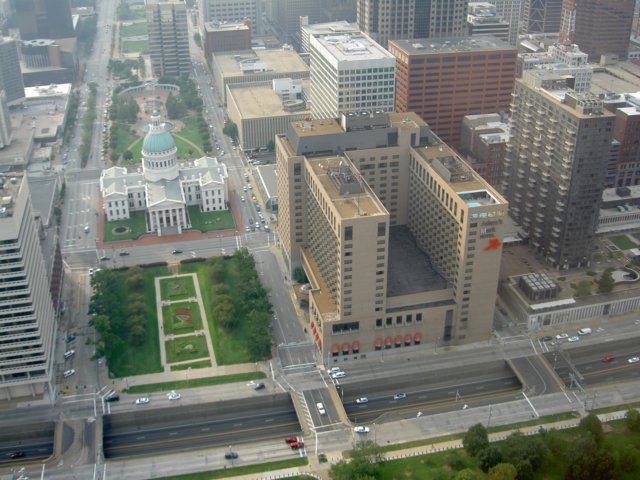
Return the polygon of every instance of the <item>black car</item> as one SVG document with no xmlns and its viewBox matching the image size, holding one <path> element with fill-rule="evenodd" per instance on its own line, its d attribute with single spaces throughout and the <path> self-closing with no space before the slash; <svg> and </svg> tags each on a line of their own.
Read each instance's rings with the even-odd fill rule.
<svg viewBox="0 0 640 480">
<path fill-rule="evenodd" d="M 120 398 L 118 394 L 113 394 L 107 397 L 106 397 L 105 401 L 108 402 L 112 402 L 119 401 Z"/>
<path fill-rule="evenodd" d="M 256 390 L 260 390 L 265 389 L 265 384 L 263 383 L 257 383 L 254 388 Z"/>
<path fill-rule="evenodd" d="M 67 344 L 72 342 L 76 339 L 76 335 L 74 334 L 69 334 L 65 341 Z"/>
<path fill-rule="evenodd" d="M 542 339 L 541 340 L 545 342 L 551 341 L 553 340 L 552 336 L 544 336 L 540 338 Z"/>
<path fill-rule="evenodd" d="M 17 451 L 10 454 L 9 453 L 9 457 L 12 459 L 15 459 L 22 458 L 26 456 L 26 453 L 23 451 Z"/>
<path fill-rule="evenodd" d="M 172 251 L 172 254 L 176 255 L 178 254 L 182 254 L 183 252 L 182 250 L 176 249 Z"/>
<path fill-rule="evenodd" d="M 230 451 L 225 453 L 225 459 L 232 460 L 232 459 L 236 459 L 238 458 L 238 454 L 236 452 Z"/>
<path fill-rule="evenodd" d="M 131 254 L 127 251 L 123 251 L 118 254 L 121 256 L 127 256 Z"/>
</svg>

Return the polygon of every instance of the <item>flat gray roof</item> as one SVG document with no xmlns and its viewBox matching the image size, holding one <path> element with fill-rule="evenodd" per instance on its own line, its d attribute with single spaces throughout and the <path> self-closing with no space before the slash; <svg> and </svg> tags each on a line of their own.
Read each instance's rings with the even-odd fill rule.
<svg viewBox="0 0 640 480">
<path fill-rule="evenodd" d="M 271 164 L 257 167 L 258 176 L 260 180 L 268 198 L 265 200 L 277 197 L 277 183 L 276 168 L 275 164 Z"/>
<path fill-rule="evenodd" d="M 230 96 L 236 100 L 236 104 L 243 119 L 249 119 L 280 116 L 303 115 L 310 113 L 310 109 L 305 107 L 304 109 L 293 111 L 285 111 L 283 108 L 283 101 L 273 89 L 272 81 L 259 84 L 250 84 L 252 85 L 241 84 L 230 86 L 229 90 Z M 302 79 L 303 91 L 310 92 L 310 80 Z"/>
<path fill-rule="evenodd" d="M 447 281 L 433 268 L 429 256 L 419 248 L 415 238 L 407 226 L 391 226 L 389 236 L 389 248 L 387 284 L 387 296 L 390 297 L 428 291 L 447 289 Z"/>
<path fill-rule="evenodd" d="M 516 53 L 516 49 L 504 41 L 492 35 L 480 35 L 471 37 L 451 37 L 397 40 L 389 40 L 408 54 L 431 54 L 454 53 L 461 53 L 473 51 L 500 50 L 512 50 Z"/>
<path fill-rule="evenodd" d="M 279 49 L 268 49 L 264 50 L 248 50 L 232 52 L 226 52 L 223 54 L 215 54 L 216 60 L 222 71 L 224 77 L 244 75 L 240 67 L 239 60 L 254 58 L 265 63 L 269 73 L 302 72 L 309 72 L 309 67 L 295 51 Z M 248 73 L 247 76 L 255 75 L 252 73 Z"/>
</svg>

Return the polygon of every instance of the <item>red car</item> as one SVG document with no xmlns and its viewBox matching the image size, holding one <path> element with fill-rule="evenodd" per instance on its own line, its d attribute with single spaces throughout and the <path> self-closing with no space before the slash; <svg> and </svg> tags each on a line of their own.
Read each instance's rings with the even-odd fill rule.
<svg viewBox="0 0 640 480">
<path fill-rule="evenodd" d="M 298 439 L 297 436 L 288 436 L 290 437 L 285 437 L 285 442 L 290 445 L 290 444 L 295 443 L 299 440 Z"/>
<path fill-rule="evenodd" d="M 301 441 L 298 441 L 290 443 L 290 447 L 293 449 L 299 449 L 304 448 L 305 444 Z"/>
<path fill-rule="evenodd" d="M 602 359 L 602 362 L 607 363 L 609 363 L 615 360 L 615 357 L 612 355 L 608 355 Z"/>
</svg>

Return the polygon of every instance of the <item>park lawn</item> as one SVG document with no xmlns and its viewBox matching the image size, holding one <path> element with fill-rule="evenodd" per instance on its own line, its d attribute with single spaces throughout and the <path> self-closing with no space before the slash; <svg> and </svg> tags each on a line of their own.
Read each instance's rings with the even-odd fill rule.
<svg viewBox="0 0 640 480">
<path fill-rule="evenodd" d="M 127 25 L 122 25 L 120 29 L 120 33 L 122 37 L 131 37 L 144 35 L 148 35 L 148 30 L 146 21 L 138 22 Z"/>
<path fill-rule="evenodd" d="M 228 331 L 222 328 L 214 321 L 211 309 L 212 298 L 211 283 L 206 273 L 206 266 L 205 262 L 181 264 L 180 268 L 181 273 L 195 272 L 198 276 L 202 298 L 209 325 L 217 365 L 227 365 L 251 362 L 246 340 L 248 332 L 241 327 L 233 331 Z M 224 282 L 228 286 L 231 293 L 233 303 L 239 302 L 234 294 L 238 289 L 237 273 L 233 267 L 233 262 L 226 259 L 224 263 L 226 270 Z M 241 322 L 242 326 L 247 322 Z"/>
<path fill-rule="evenodd" d="M 463 449 L 446 452 L 387 461 L 382 463 L 382 472 L 379 478 L 384 480 L 399 479 L 420 479 L 451 478 L 455 475 L 446 476 L 446 473 L 454 472 L 468 468 L 477 472 L 482 473 L 474 458 L 470 457 Z M 452 457 L 456 459 L 456 462 L 451 462 Z M 454 470 L 450 464 L 454 464 L 456 468 Z"/>
<path fill-rule="evenodd" d="M 110 375 L 120 378 L 135 375 L 161 372 L 159 336 L 155 302 L 154 278 L 158 276 L 166 276 L 169 270 L 165 267 L 144 268 L 144 297 L 147 308 L 146 319 L 146 334 L 144 344 L 135 346 L 127 344 L 120 347 L 111 358 L 113 359 L 109 365 Z M 122 271 L 123 281 L 126 271 Z"/>
<path fill-rule="evenodd" d="M 303 457 L 266 463 L 242 466 L 202 472 L 166 477 L 162 477 L 162 480 L 209 480 L 260 473 L 288 468 L 299 467 L 308 465 L 308 457 Z M 293 477 L 286 477 L 290 480 L 305 480 L 315 478 L 307 476 L 291 476 Z"/>
<path fill-rule="evenodd" d="M 185 337 L 181 337 L 166 341 L 165 343 L 167 358 L 167 363 L 172 363 L 179 362 L 206 357 L 209 357 L 205 336 L 200 336 L 193 335 Z M 188 349 L 189 345 L 191 345 L 192 349 Z"/>
<path fill-rule="evenodd" d="M 246 382 L 254 380 L 266 379 L 266 373 L 259 371 L 255 372 L 251 372 L 218 376 L 210 377 L 189 379 L 153 384 L 138 385 L 130 387 L 125 391 L 128 393 L 144 393 L 160 391 L 184 389 L 226 384 L 240 382 Z"/>
<path fill-rule="evenodd" d="M 142 144 L 144 139 L 142 138 L 141 138 L 133 144 L 129 150 L 133 153 L 133 157 L 132 160 L 128 163 L 133 164 L 140 164 L 142 161 L 142 153 L 141 155 Z"/>
<path fill-rule="evenodd" d="M 123 40 L 122 45 L 122 53 L 141 53 L 143 54 L 148 52 L 148 40 L 135 40 L 133 41 Z"/>
<path fill-rule="evenodd" d="M 130 145 L 136 141 L 139 137 L 131 132 L 131 128 L 129 125 L 119 124 L 114 124 L 111 128 L 111 138 L 116 138 L 116 144 L 111 150 L 119 156 L 120 158 Z M 121 163 L 128 163 L 124 162 L 120 159 Z"/>
<path fill-rule="evenodd" d="M 177 158 L 183 160 L 190 160 L 200 158 L 204 156 L 204 153 L 201 148 L 196 145 L 195 147 L 184 140 L 175 135 L 174 134 L 174 138 L 177 148 Z"/>
<path fill-rule="evenodd" d="M 178 135 L 188 140 L 197 145 L 202 145 L 203 141 L 202 137 L 199 130 L 198 125 L 197 117 L 187 117 L 183 119 L 185 125 L 180 131 L 176 132 Z"/>
<path fill-rule="evenodd" d="M 191 369 L 207 368 L 211 367 L 211 360 L 203 360 L 201 361 L 197 361 L 189 363 L 173 365 L 171 367 L 171 371 L 181 371 Z"/>
<path fill-rule="evenodd" d="M 165 334 L 181 334 L 193 332 L 202 329 L 202 323 L 198 305 L 197 303 L 187 302 L 182 302 L 167 306 L 162 308 L 163 316 L 163 324 Z M 176 309 L 184 309 L 188 309 L 191 320 L 191 324 L 181 324 L 175 317 Z"/>
<path fill-rule="evenodd" d="M 167 300 L 171 301 L 182 300 L 196 297 L 195 286 L 192 277 L 173 277 L 160 280 L 161 299 L 166 301 Z M 169 292 L 171 288 L 174 292 Z"/>
<path fill-rule="evenodd" d="M 637 244 L 630 239 L 627 235 L 617 235 L 619 236 L 608 237 L 608 241 L 609 240 L 621 250 L 627 250 L 632 249 L 637 247 Z"/>
<path fill-rule="evenodd" d="M 141 211 L 137 211 L 135 212 L 130 212 L 130 218 L 127 220 L 107 221 L 105 215 L 104 230 L 104 242 L 109 242 L 131 240 L 137 240 L 141 236 L 147 232 L 146 227 L 146 223 L 145 212 Z M 123 234 L 114 234 L 113 229 L 122 226 L 129 227 L 129 231 Z"/>
<path fill-rule="evenodd" d="M 236 229 L 235 221 L 230 210 L 215 211 L 209 212 L 201 212 L 199 206 L 195 205 L 193 206 L 188 206 L 188 212 L 191 223 L 193 229 L 198 230 L 202 232 L 219 231 Z"/>
</svg>

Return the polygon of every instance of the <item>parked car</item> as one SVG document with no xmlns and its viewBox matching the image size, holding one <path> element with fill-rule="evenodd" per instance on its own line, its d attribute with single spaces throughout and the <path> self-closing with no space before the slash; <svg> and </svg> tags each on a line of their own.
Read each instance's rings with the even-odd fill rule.
<svg viewBox="0 0 640 480">
<path fill-rule="evenodd" d="M 63 375 L 64 378 L 68 378 L 72 376 L 76 373 L 75 370 L 76 369 L 71 369 L 64 372 Z"/>
<path fill-rule="evenodd" d="M 75 334 L 72 334 L 68 335 L 65 341 L 67 344 L 72 342 L 76 339 L 76 335 Z"/>
<path fill-rule="evenodd" d="M 361 397 L 356 399 L 356 404 L 364 404 L 368 403 L 368 398 L 366 397 Z"/>
<path fill-rule="evenodd" d="M 147 397 L 143 397 L 135 400 L 135 404 L 137 405 L 141 405 L 150 403 L 150 399 Z"/>
<path fill-rule="evenodd" d="M 572 336 L 567 339 L 569 343 L 570 342 L 576 342 L 580 340 L 580 337 L 576 336 Z"/>
<path fill-rule="evenodd" d="M 403 399 L 407 397 L 406 393 L 396 393 L 398 394 L 394 394 L 393 398 L 394 400 L 398 400 Z"/>
<path fill-rule="evenodd" d="M 554 337 L 546 335 L 548 336 L 545 336 L 541 337 L 541 341 L 548 342 L 548 341 L 552 341 Z"/>
<path fill-rule="evenodd" d="M 64 353 L 64 359 L 68 359 L 74 356 L 75 354 L 75 350 L 71 349 L 73 350 L 69 350 Z"/>
<path fill-rule="evenodd" d="M 557 335 L 556 334 L 556 339 L 559 340 L 566 339 L 570 336 L 566 333 L 561 333 Z"/>
<path fill-rule="evenodd" d="M 354 428 L 354 432 L 357 433 L 365 434 L 370 432 L 370 431 L 369 427 L 362 426 L 358 426 Z"/>
</svg>

